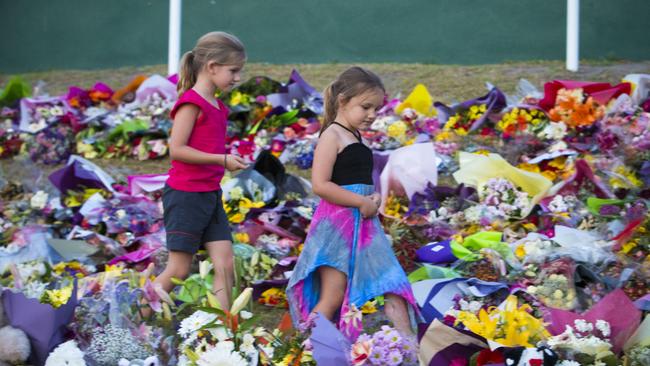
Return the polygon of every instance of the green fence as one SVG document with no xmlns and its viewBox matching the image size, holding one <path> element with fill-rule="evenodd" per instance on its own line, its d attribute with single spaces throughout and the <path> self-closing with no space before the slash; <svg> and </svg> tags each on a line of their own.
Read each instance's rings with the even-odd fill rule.
<svg viewBox="0 0 650 366">
<path fill-rule="evenodd" d="M 241 0 L 233 1 L 184 0 L 183 5 L 182 28 L 182 51 L 191 48 L 199 35 L 212 30 L 226 30 L 239 36 L 247 46 L 250 61 L 276 63 L 383 62 L 409 62 L 451 64 L 476 64 L 535 59 L 563 59 L 565 52 L 566 0 L 320 0 Z M 0 49 L 0 73 L 58 69 L 89 69 L 166 63 L 169 3 L 162 0 L 0 0 Z M 650 0 L 582 0 L 581 5 L 581 58 L 644 60 L 650 59 L 650 45 L 647 19 L 650 14 Z"/>
</svg>

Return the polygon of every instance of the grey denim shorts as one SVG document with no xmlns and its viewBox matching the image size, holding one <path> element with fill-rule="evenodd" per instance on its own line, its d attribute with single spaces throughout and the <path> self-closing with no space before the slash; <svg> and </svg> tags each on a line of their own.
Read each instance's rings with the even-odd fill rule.
<svg viewBox="0 0 650 366">
<path fill-rule="evenodd" d="M 171 251 L 180 251 L 194 254 L 207 242 L 228 240 L 232 241 L 231 229 L 223 206 L 221 190 L 205 192 L 189 192 L 177 190 L 165 185 L 162 196 L 167 247 Z"/>
</svg>

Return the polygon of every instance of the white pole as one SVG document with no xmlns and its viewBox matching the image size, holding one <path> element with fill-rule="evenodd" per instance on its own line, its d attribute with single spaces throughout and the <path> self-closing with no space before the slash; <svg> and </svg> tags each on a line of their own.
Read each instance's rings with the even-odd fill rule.
<svg viewBox="0 0 650 366">
<path fill-rule="evenodd" d="M 573 72 L 578 72 L 579 64 L 579 14 L 580 0 L 567 0 L 567 30 L 566 53 L 566 69 Z"/>
<path fill-rule="evenodd" d="M 180 56 L 181 23 L 181 16 L 182 0 L 170 0 L 169 31 L 168 56 L 168 76 L 178 72 Z"/>
</svg>

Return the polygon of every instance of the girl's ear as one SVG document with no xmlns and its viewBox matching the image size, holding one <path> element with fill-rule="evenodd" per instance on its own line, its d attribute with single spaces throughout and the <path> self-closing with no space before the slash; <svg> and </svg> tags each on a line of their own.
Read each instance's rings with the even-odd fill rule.
<svg viewBox="0 0 650 366">
<path fill-rule="evenodd" d="M 213 61 L 209 61 L 205 66 L 207 71 L 212 74 L 216 73 L 219 65 L 217 62 Z"/>
<path fill-rule="evenodd" d="M 340 95 L 337 95 L 337 104 L 339 108 L 341 108 L 345 106 L 345 103 L 346 105 L 348 101 L 342 94 L 338 94 Z"/>
</svg>

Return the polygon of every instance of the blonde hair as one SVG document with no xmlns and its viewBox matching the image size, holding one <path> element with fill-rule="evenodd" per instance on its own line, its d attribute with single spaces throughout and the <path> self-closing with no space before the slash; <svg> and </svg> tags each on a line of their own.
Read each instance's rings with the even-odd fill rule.
<svg viewBox="0 0 650 366">
<path fill-rule="evenodd" d="M 335 120 L 339 106 L 339 96 L 342 96 L 342 102 L 346 103 L 354 97 L 362 94 L 371 89 L 381 89 L 385 94 L 385 88 L 380 78 L 374 73 L 361 67 L 355 66 L 342 72 L 335 81 L 329 84 L 324 91 L 323 95 L 324 103 L 324 111 L 321 133 Z"/>
<path fill-rule="evenodd" d="M 210 32 L 199 38 L 195 46 L 192 50 L 185 53 L 182 57 L 177 88 L 180 95 L 192 87 L 196 82 L 197 75 L 205 65 L 212 61 L 222 65 L 232 65 L 243 64 L 246 60 L 246 55 L 244 47 L 241 41 L 233 35 L 223 32 Z"/>
</svg>

